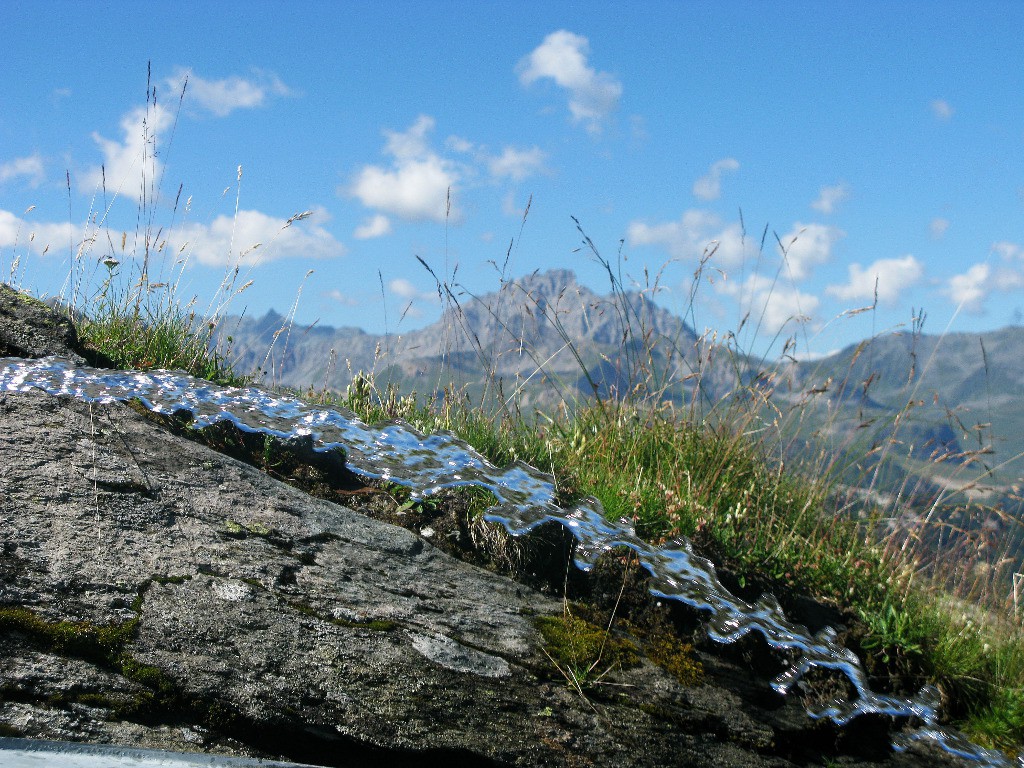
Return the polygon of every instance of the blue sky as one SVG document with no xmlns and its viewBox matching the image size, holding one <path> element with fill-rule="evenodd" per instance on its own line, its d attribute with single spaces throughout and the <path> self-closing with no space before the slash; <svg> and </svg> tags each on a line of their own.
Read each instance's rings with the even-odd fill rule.
<svg viewBox="0 0 1024 768">
<path fill-rule="evenodd" d="M 477 294 L 495 289 L 511 240 L 510 277 L 549 267 L 567 267 L 601 293 L 608 279 L 581 245 L 572 215 L 610 261 L 622 250 L 624 274 L 642 284 L 661 269 L 659 303 L 686 312 L 694 273 L 708 251 L 692 317 L 699 330 L 735 331 L 749 311 L 743 343 L 762 352 L 773 338 L 795 336 L 802 354 L 821 354 L 927 312 L 926 332 L 987 330 L 1020 321 L 1024 305 L 1024 7 L 1024 2 L 616 3 L 53 3 L 8 1 L 4 13 L 5 76 L 0 81 L 0 277 L 46 294 L 100 285 L 112 255 L 122 276 L 138 277 L 145 224 L 164 249 L 150 259 L 149 280 L 172 282 L 205 313 L 227 273 L 240 266 L 235 286 L 254 281 L 229 307 L 232 312 L 296 311 L 297 321 L 397 332 L 430 323 L 441 313 L 433 280 L 415 257 Z M 157 100 L 147 111 L 147 61 Z M 143 178 L 147 183 L 145 217 L 139 214 Z"/>
</svg>

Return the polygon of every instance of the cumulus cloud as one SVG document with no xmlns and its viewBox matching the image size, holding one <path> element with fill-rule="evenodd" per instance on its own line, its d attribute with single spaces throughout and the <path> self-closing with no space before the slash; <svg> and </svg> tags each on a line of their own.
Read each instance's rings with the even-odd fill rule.
<svg viewBox="0 0 1024 768">
<path fill-rule="evenodd" d="M 343 306 L 350 307 L 354 307 L 359 305 L 359 301 L 337 289 L 333 289 L 324 293 L 324 296 L 334 302 Z"/>
<path fill-rule="evenodd" d="M 999 241 L 992 245 L 991 252 L 1000 258 L 1001 264 L 979 263 L 972 266 L 964 272 L 948 279 L 941 291 L 960 308 L 973 314 L 984 313 L 986 301 L 992 293 L 1010 291 L 1024 288 L 1024 273 L 1021 268 L 1021 262 L 1024 262 L 1024 246 L 1007 241 Z"/>
<path fill-rule="evenodd" d="M 725 225 L 714 213 L 698 209 L 691 209 L 684 212 L 679 220 L 653 224 L 637 221 L 631 222 L 627 229 L 627 240 L 631 246 L 644 245 L 655 245 L 664 247 L 673 258 L 695 261 L 714 250 L 714 262 L 726 269 L 741 265 L 745 255 L 742 229 L 738 223 Z"/>
<path fill-rule="evenodd" d="M 463 154 L 472 152 L 474 149 L 474 144 L 465 138 L 452 135 L 454 136 L 449 136 L 445 143 L 446 147 L 454 152 Z"/>
<path fill-rule="evenodd" d="M 305 219 L 280 219 L 255 210 L 241 210 L 234 216 L 219 216 L 209 225 L 194 223 L 181 227 L 167 238 L 173 250 L 197 259 L 200 263 L 211 266 L 233 265 L 239 261 L 256 263 L 287 258 L 336 258 L 344 255 L 347 248 L 322 226 L 326 218 L 324 211 L 317 211 Z"/>
<path fill-rule="evenodd" d="M 797 222 L 791 231 L 780 238 L 791 278 L 796 281 L 802 280 L 808 277 L 816 265 L 826 263 L 832 258 L 832 247 L 846 233 L 834 227 L 817 224 L 804 225 Z"/>
<path fill-rule="evenodd" d="M 45 253 L 65 252 L 69 245 L 74 249 L 81 248 L 83 241 L 83 231 L 69 223 L 54 223 L 50 222 L 32 223 L 6 210 L 0 210 L 0 248 L 23 247 L 39 256 Z"/>
<path fill-rule="evenodd" d="M 489 158 L 487 164 L 491 175 L 496 178 L 508 177 L 516 181 L 521 181 L 544 170 L 544 162 L 547 155 L 539 148 L 535 146 L 528 149 L 517 149 L 513 147 L 505 147 L 501 155 Z"/>
<path fill-rule="evenodd" d="M 728 277 L 733 270 L 743 267 L 749 255 L 745 246 L 742 227 L 738 222 L 726 223 L 709 211 L 698 209 L 686 210 L 679 220 L 659 223 L 631 222 L 627 230 L 627 240 L 630 245 L 657 245 L 665 248 L 673 258 L 695 262 L 711 253 L 710 266 L 723 270 Z M 733 298 L 764 332 L 775 333 L 796 322 L 813 322 L 821 305 L 819 298 L 792 285 L 782 285 L 775 278 L 753 273 L 740 280 L 715 280 L 713 289 L 721 295 Z M 785 247 L 789 270 L 785 276 L 799 281 L 809 276 L 814 266 L 831 259 L 833 244 L 845 234 L 835 228 L 817 224 L 803 225 L 798 223 L 781 241 Z"/>
<path fill-rule="evenodd" d="M 79 182 L 80 189 L 88 194 L 105 182 L 108 191 L 135 196 L 141 193 L 144 182 L 147 186 L 159 182 L 162 166 L 158 158 L 162 138 L 175 120 L 175 111 L 167 106 L 168 100 L 133 109 L 124 115 L 120 120 L 121 139 L 109 139 L 95 131 L 92 136 L 103 157 L 103 163 L 86 169 Z M 276 75 L 260 73 L 252 80 L 234 77 L 217 80 L 204 79 L 181 67 L 164 83 L 173 92 L 179 93 L 187 75 L 186 103 L 194 103 L 211 114 L 222 117 L 237 109 L 262 106 L 270 95 L 285 95 L 291 92 Z"/>
<path fill-rule="evenodd" d="M 357 239 L 370 239 L 387 235 L 392 231 L 391 223 L 387 216 L 378 213 L 367 220 L 354 231 L 354 237 Z"/>
<path fill-rule="evenodd" d="M 936 118 L 942 121 L 949 121 L 952 117 L 954 113 L 954 109 L 945 99 L 934 99 L 930 105 L 933 113 Z"/>
<path fill-rule="evenodd" d="M 902 291 L 918 282 L 924 274 L 923 264 L 913 256 L 909 254 L 901 258 L 885 259 L 877 260 L 865 268 L 855 262 L 848 267 L 848 282 L 843 285 L 830 285 L 825 289 L 828 294 L 842 300 L 863 300 L 872 301 L 877 293 L 878 301 L 883 304 L 894 305 Z"/>
<path fill-rule="evenodd" d="M 1007 241 L 1000 241 L 993 244 L 991 250 L 1005 261 L 1016 261 L 1024 260 L 1024 248 L 1018 244 Z"/>
<path fill-rule="evenodd" d="M 752 308 L 756 311 L 761 306 L 761 326 L 766 333 L 773 334 L 783 330 L 790 323 L 805 323 L 812 322 L 820 304 L 820 300 L 816 296 L 791 288 L 777 288 L 768 294 L 756 294 L 752 299 Z"/>
<path fill-rule="evenodd" d="M 492 179 L 498 180 L 507 178 L 518 182 L 536 174 L 546 172 L 545 162 L 548 155 L 537 146 L 526 148 L 506 146 L 499 155 L 491 154 L 486 146 L 475 144 L 463 137 L 452 135 L 445 140 L 445 148 L 457 154 L 470 156 L 470 160 L 463 168 L 467 175 L 475 173 L 477 166 L 488 171 Z"/>
<path fill-rule="evenodd" d="M 737 222 L 726 224 L 715 214 L 701 209 L 690 209 L 685 212 L 679 220 L 652 224 L 640 221 L 632 221 L 627 228 L 627 241 L 631 246 L 654 245 L 664 247 L 674 259 L 695 261 L 713 252 L 712 265 L 726 270 L 741 266 L 748 255 L 741 225 Z M 816 265 L 828 262 L 832 257 L 833 245 L 846 234 L 834 227 L 817 224 L 804 225 L 797 222 L 790 232 L 781 238 L 788 270 L 786 276 L 797 282 L 808 277 Z"/>
<path fill-rule="evenodd" d="M 697 198 L 707 201 L 714 200 L 720 197 L 721 191 L 721 178 L 723 173 L 735 171 L 741 166 L 738 161 L 730 157 L 718 161 L 712 164 L 706 174 L 695 181 L 692 191 Z"/>
<path fill-rule="evenodd" d="M 404 278 L 398 278 L 390 281 L 388 285 L 391 292 L 403 299 L 410 301 L 418 301 L 438 302 L 439 298 L 436 291 L 421 291 L 410 281 Z"/>
<path fill-rule="evenodd" d="M 434 119 L 422 114 L 406 132 L 385 131 L 386 141 L 385 152 L 393 158 L 391 168 L 371 165 L 364 166 L 344 192 L 359 199 L 366 207 L 393 214 L 407 221 L 430 221 L 443 222 L 448 218 L 458 218 L 457 211 L 449 211 L 449 191 L 457 185 L 460 177 L 455 166 L 432 151 L 427 143 L 427 135 L 434 126 Z"/>
<path fill-rule="evenodd" d="M 778 333 L 792 323 L 812 322 L 820 305 L 820 300 L 814 295 L 801 291 L 794 287 L 780 287 L 777 282 L 761 275 L 753 274 L 740 283 L 725 281 L 718 281 L 715 287 L 718 292 L 736 299 L 745 313 L 749 311 L 752 322 L 760 326 L 760 330 L 769 334 Z"/>
<path fill-rule="evenodd" d="M 623 90 L 621 83 L 610 73 L 597 71 L 588 64 L 589 42 L 587 38 L 564 30 L 559 30 L 548 35 L 540 45 L 521 60 L 517 66 L 520 82 L 526 87 L 541 79 L 550 79 L 569 93 L 569 109 L 574 121 L 585 123 L 588 131 L 595 133 L 600 132 L 602 122 L 616 109 Z"/>
<path fill-rule="evenodd" d="M 89 167 L 80 179 L 79 188 L 88 194 L 105 183 L 107 191 L 131 195 L 140 195 L 144 185 L 155 185 L 160 176 L 162 165 L 156 156 L 162 137 L 173 123 L 174 117 L 173 113 L 160 104 L 133 109 L 123 116 L 120 122 L 122 138 L 118 140 L 108 139 L 96 132 L 91 135 L 104 158 L 102 165 Z"/>
<path fill-rule="evenodd" d="M 44 165 L 41 157 L 38 153 L 26 157 L 16 158 L 0 165 L 0 184 L 23 177 L 32 188 L 39 186 L 45 178 Z"/>
<path fill-rule="evenodd" d="M 929 229 L 931 239 L 938 240 L 944 236 L 950 225 L 950 221 L 946 219 L 937 217 L 930 222 Z"/>
<path fill-rule="evenodd" d="M 435 127 L 435 121 L 432 117 L 425 115 L 419 115 L 414 123 L 405 132 L 385 130 L 384 134 L 386 138 L 385 152 L 392 155 L 399 161 L 417 160 L 432 154 L 427 139 L 429 132 Z"/>
<path fill-rule="evenodd" d="M 979 313 L 983 310 L 984 301 L 992 289 L 991 281 L 992 271 L 988 264 L 980 263 L 972 266 L 964 273 L 956 275 L 949 279 L 943 292 L 957 305 L 971 313 Z"/>
<path fill-rule="evenodd" d="M 818 199 L 811 203 L 811 207 L 826 215 L 833 213 L 840 204 L 849 198 L 850 192 L 849 188 L 845 183 L 841 183 L 833 186 L 824 186 L 820 190 Z"/>
<path fill-rule="evenodd" d="M 180 93 L 187 77 L 186 103 L 195 105 L 217 117 L 223 117 L 238 109 L 248 109 L 263 106 L 270 96 L 286 96 L 292 92 L 278 76 L 271 73 L 257 72 L 255 77 L 251 79 L 234 76 L 216 80 L 207 79 L 200 77 L 190 70 L 179 67 L 165 82 L 170 91 L 176 94 Z"/>
</svg>

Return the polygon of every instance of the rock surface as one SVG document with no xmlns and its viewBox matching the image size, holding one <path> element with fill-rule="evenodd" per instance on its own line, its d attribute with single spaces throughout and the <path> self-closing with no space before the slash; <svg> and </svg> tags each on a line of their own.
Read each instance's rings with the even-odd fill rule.
<svg viewBox="0 0 1024 768">
<path fill-rule="evenodd" d="M 6 284 L 0 283 L 0 356 L 16 356 L 34 358 L 50 355 L 59 355 L 85 362 L 82 356 L 76 351 L 79 345 L 76 331 L 69 318 L 53 310 L 44 302 L 14 289 Z"/>
<path fill-rule="evenodd" d="M 935 750 L 897 754 L 889 749 L 885 722 L 856 722 L 845 731 L 807 718 L 798 697 L 780 698 L 743 664 L 740 651 L 702 648 L 705 682 L 686 685 L 646 657 L 577 693 L 550 660 L 537 617 L 563 615 L 563 603 L 515 581 L 454 558 L 413 533 L 294 489 L 241 462 L 166 430 L 129 404 L 98 405 L 36 392 L 0 394 L 0 735 L 281 759 L 323 765 L 785 766 L 803 764 L 920 766 L 956 764 Z"/>
</svg>

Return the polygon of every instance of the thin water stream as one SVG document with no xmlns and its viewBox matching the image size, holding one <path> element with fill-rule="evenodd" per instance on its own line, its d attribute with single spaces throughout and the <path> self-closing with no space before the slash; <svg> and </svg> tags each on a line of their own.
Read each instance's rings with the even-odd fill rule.
<svg viewBox="0 0 1024 768">
<path fill-rule="evenodd" d="M 410 488 L 415 498 L 426 496 L 444 488 L 473 485 L 490 490 L 500 502 L 489 509 L 485 519 L 500 523 L 513 535 L 520 535 L 552 520 L 568 528 L 577 540 L 576 565 L 587 571 L 604 551 L 620 546 L 631 548 L 649 573 L 652 594 L 710 612 L 706 632 L 716 642 L 731 643 L 756 630 L 774 648 L 792 650 L 797 661 L 772 682 L 774 689 L 785 694 L 813 667 L 833 669 L 846 675 L 857 694 L 807 714 L 814 718 L 827 717 L 842 726 L 858 715 L 873 713 L 903 718 L 914 724 L 899 734 L 892 746 L 901 751 L 916 741 L 930 741 L 950 753 L 990 766 L 1024 766 L 1024 753 L 1013 762 L 1001 753 L 972 744 L 963 734 L 938 724 L 939 692 L 928 684 L 911 698 L 876 693 L 870 687 L 864 670 L 855 654 L 840 644 L 832 627 L 815 634 L 787 619 L 777 601 L 768 594 L 749 604 L 721 585 L 712 562 L 695 554 L 686 538 L 659 547 L 641 540 L 627 522 L 609 523 L 599 501 L 591 496 L 568 510 L 556 505 L 553 478 L 520 462 L 499 469 L 463 441 L 446 433 L 423 435 L 401 420 L 370 426 L 343 409 L 319 407 L 253 387 L 224 387 L 175 371 L 127 372 L 78 367 L 66 359 L 53 357 L 40 360 L 0 358 L 0 391 L 22 392 L 36 390 L 104 404 L 136 398 L 152 411 L 168 414 L 184 409 L 192 413 L 196 429 L 225 419 L 245 431 L 265 433 L 284 439 L 311 437 L 316 450 L 344 449 L 348 468 L 363 477 L 387 480 Z"/>
</svg>

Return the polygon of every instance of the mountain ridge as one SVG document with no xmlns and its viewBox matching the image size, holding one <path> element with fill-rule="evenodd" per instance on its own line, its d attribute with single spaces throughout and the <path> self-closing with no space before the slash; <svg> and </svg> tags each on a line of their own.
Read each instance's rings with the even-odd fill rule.
<svg viewBox="0 0 1024 768">
<path fill-rule="evenodd" d="M 536 272 L 523 278 L 505 281 L 497 291 L 477 296 L 456 285 L 443 291 L 447 303 L 439 319 L 426 327 L 401 334 L 372 334 L 358 329 L 323 326 L 289 326 L 285 318 L 272 309 L 261 318 L 226 316 L 220 319 L 213 339 L 239 372 L 264 371 L 270 383 L 297 388 L 314 386 L 342 392 L 357 371 L 385 373 L 387 380 L 408 389 L 436 391 L 442 390 L 446 371 L 465 374 L 459 382 L 481 390 L 480 374 L 512 383 L 530 381 L 539 376 L 547 385 L 558 379 L 568 395 L 576 395 L 588 364 L 597 367 L 641 351 L 641 339 L 622 334 L 624 327 L 674 343 L 680 349 L 693 347 L 699 340 L 691 328 L 669 311 L 657 306 L 643 292 L 627 291 L 615 296 L 601 296 L 579 283 L 571 270 Z M 615 370 L 603 370 L 599 385 L 604 391 L 625 385 L 624 372 Z M 581 384 L 585 396 L 593 393 L 585 381 Z M 573 346 L 583 359 L 575 358 Z"/>
<path fill-rule="evenodd" d="M 343 393 L 356 372 L 372 373 L 379 385 L 394 384 L 401 392 L 440 393 L 447 384 L 466 388 L 474 398 L 483 398 L 497 386 L 527 408 L 552 408 L 552 390 L 561 401 L 614 394 L 624 395 L 640 382 L 629 367 L 647 368 L 659 380 L 677 384 L 667 394 L 680 404 L 693 396 L 697 385 L 710 403 L 727 396 L 744 383 L 771 375 L 774 399 L 792 409 L 812 400 L 837 424 L 892 420 L 912 403 L 915 417 L 928 427 L 918 436 L 936 438 L 951 446 L 954 435 L 971 448 L 998 448 L 998 462 L 1024 452 L 1024 334 L 1012 326 L 984 333 L 929 334 L 901 331 L 859 341 L 821 359 L 764 365 L 722 345 L 714 345 L 699 336 L 681 317 L 653 303 L 646 292 L 619 290 L 602 296 L 579 282 L 571 269 L 553 269 L 502 282 L 499 290 L 474 296 L 461 286 L 442 287 L 438 292 L 448 300 L 440 318 L 426 327 L 401 334 L 375 334 L 353 327 L 289 325 L 287 318 L 272 309 L 259 318 L 226 316 L 220 319 L 213 339 L 238 372 L 264 371 L 263 382 L 296 389 L 324 389 Z"/>
</svg>

